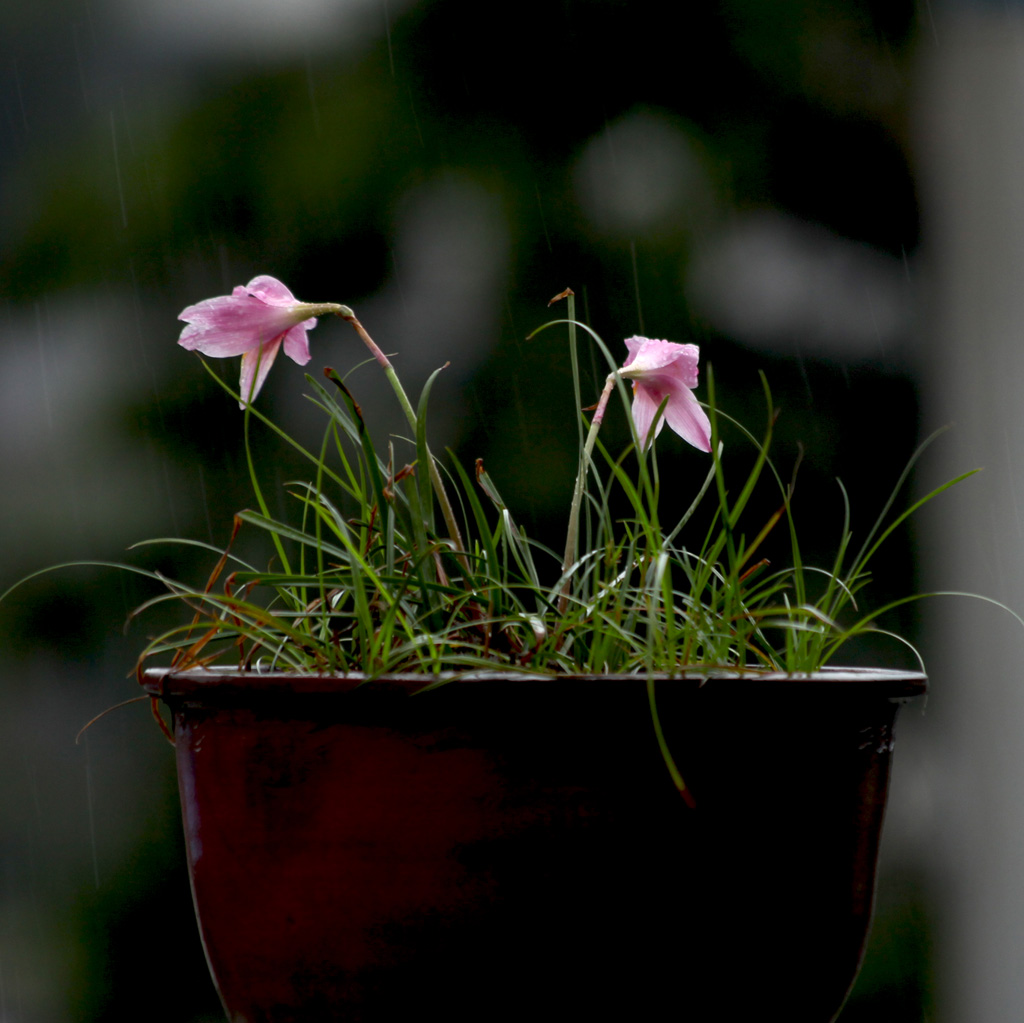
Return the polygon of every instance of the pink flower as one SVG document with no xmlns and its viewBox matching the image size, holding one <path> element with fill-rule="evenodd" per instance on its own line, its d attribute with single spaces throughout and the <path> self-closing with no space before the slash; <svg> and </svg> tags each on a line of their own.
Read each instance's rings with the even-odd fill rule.
<svg viewBox="0 0 1024 1023">
<path fill-rule="evenodd" d="M 705 452 L 711 451 L 709 419 L 692 393 L 698 382 L 699 350 L 697 346 L 635 336 L 625 341 L 629 354 L 620 372 L 621 377 L 632 381 L 634 392 L 632 412 L 637 432 L 644 445 L 652 441 L 666 423 L 687 442 Z M 658 409 L 667 396 L 668 401 L 652 436 L 651 427 Z"/>
<path fill-rule="evenodd" d="M 211 357 L 242 356 L 240 383 L 241 407 L 256 397 L 282 345 L 286 355 L 301 366 L 311 359 L 306 331 L 316 326 L 316 316 L 343 310 L 342 306 L 331 304 L 309 304 L 298 302 L 287 288 L 275 278 L 264 275 L 256 277 L 245 286 L 237 286 L 231 295 L 208 299 L 184 309 L 178 318 L 188 324 L 183 330 L 178 343 L 188 350 L 197 350 Z"/>
</svg>

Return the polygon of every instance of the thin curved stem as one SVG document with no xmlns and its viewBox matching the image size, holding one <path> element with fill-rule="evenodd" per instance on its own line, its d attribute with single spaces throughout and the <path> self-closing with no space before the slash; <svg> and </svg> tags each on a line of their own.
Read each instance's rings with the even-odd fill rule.
<svg viewBox="0 0 1024 1023">
<path fill-rule="evenodd" d="M 562 567 L 562 573 L 565 578 L 558 604 L 559 614 L 564 614 L 567 607 L 571 588 L 571 580 L 568 575 L 570 569 L 578 557 L 579 533 L 579 517 L 587 474 L 600 425 L 603 420 L 609 398 L 618 378 L 617 371 L 607 375 L 604 387 L 599 398 L 582 453 L 575 484 L 569 518 L 565 550 Z"/>
<path fill-rule="evenodd" d="M 336 312 L 339 317 L 350 323 L 383 370 L 415 435 L 417 428 L 417 415 L 389 359 L 373 340 L 350 308 L 343 306 Z M 428 469 L 431 482 L 445 521 L 449 536 L 454 544 L 459 561 L 468 572 L 468 564 L 465 557 L 465 547 L 455 514 L 434 458 L 428 449 Z"/>
</svg>

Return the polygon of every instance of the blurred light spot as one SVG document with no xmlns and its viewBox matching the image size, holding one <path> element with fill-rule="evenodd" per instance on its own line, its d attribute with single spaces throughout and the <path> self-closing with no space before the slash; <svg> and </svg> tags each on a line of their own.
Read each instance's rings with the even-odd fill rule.
<svg viewBox="0 0 1024 1023">
<path fill-rule="evenodd" d="M 686 227 L 693 217 L 709 210 L 712 202 L 710 185 L 693 141 L 682 128 L 668 117 L 648 112 L 636 112 L 612 123 L 587 143 L 575 169 L 576 186 L 584 212 L 596 229 L 628 238 L 641 232 L 675 231 Z"/>
<path fill-rule="evenodd" d="M 384 35 L 388 23 L 416 0 L 389 0 L 386 9 L 379 0 L 195 0 L 116 0 L 122 7 L 124 23 L 135 34 L 145 36 L 163 49 L 186 51 L 195 55 L 262 59 L 274 55 L 286 56 L 318 50 L 349 48 L 370 38 Z"/>
<path fill-rule="evenodd" d="M 761 212 L 738 217 L 693 252 L 687 275 L 687 291 L 695 310 L 720 331 L 752 346 L 783 352 L 796 351 L 843 359 L 890 358 L 910 340 L 913 320 L 913 296 L 904 263 L 867 245 L 838 236 L 822 226 L 774 212 Z"/>
<path fill-rule="evenodd" d="M 509 255 L 509 231 L 500 199 L 479 182 L 457 171 L 438 176 L 410 190 L 396 202 L 394 217 L 393 275 L 379 293 L 359 302 L 356 312 L 376 341 L 391 357 L 407 391 L 416 396 L 432 371 L 450 361 L 435 389 L 429 421 L 432 441 L 440 447 L 459 432 L 466 420 L 459 389 L 488 357 L 501 332 L 498 318 Z M 404 434 L 407 428 L 385 378 L 373 364 L 365 364 L 351 381 L 372 431 L 392 429 Z M 292 387 L 290 415 L 308 417 L 308 403 Z M 349 333 L 341 323 L 329 325 L 347 340 Z M 357 349 L 356 361 L 365 361 Z"/>
<path fill-rule="evenodd" d="M 195 499 L 175 466 L 164 460 L 123 422 L 124 411 L 152 393 L 156 370 L 174 351 L 172 326 L 163 342 L 143 341 L 131 316 L 133 305 L 130 294 L 103 299 L 72 295 L 49 299 L 33 310 L 10 315 L 0 327 L 0 478 L 17 482 L 0 491 L 0 534 L 6 538 L 6 568 L 12 575 L 67 558 L 101 556 L 140 536 L 168 531 L 172 504 L 184 512 Z"/>
</svg>

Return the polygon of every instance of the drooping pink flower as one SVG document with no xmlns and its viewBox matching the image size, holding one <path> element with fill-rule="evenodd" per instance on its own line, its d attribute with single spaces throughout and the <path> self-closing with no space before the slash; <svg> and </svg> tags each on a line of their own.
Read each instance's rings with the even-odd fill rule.
<svg viewBox="0 0 1024 1023">
<path fill-rule="evenodd" d="M 316 316 L 341 311 L 344 307 L 333 304 L 310 304 L 298 302 L 286 286 L 271 276 L 256 276 L 245 286 L 237 286 L 231 295 L 208 299 L 184 309 L 178 318 L 187 323 L 179 339 L 180 346 L 214 357 L 242 356 L 240 383 L 241 407 L 256 397 L 282 345 L 286 354 L 299 365 L 305 365 L 310 359 L 307 331 L 316 326 Z"/>
<path fill-rule="evenodd" d="M 634 392 L 632 412 L 637 432 L 643 444 L 650 443 L 666 423 L 687 442 L 705 452 L 711 451 L 711 433 L 709 419 L 692 393 L 698 382 L 699 350 L 697 346 L 635 336 L 624 341 L 630 353 L 619 373 L 622 378 L 632 381 Z M 667 396 L 668 401 L 652 437 L 651 427 L 658 409 Z"/>
</svg>

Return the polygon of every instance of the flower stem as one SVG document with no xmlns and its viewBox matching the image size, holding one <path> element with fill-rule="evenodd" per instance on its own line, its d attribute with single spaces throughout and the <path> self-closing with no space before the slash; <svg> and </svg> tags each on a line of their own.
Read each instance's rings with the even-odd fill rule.
<svg viewBox="0 0 1024 1023">
<path fill-rule="evenodd" d="M 389 359 L 373 340 L 350 308 L 342 305 L 337 312 L 338 316 L 350 323 L 383 370 L 415 435 L 417 430 L 417 415 Z M 445 521 L 449 536 L 456 548 L 456 554 L 464 569 L 468 570 L 464 544 L 453 509 L 434 458 L 428 449 L 428 468 L 431 482 Z"/>
<path fill-rule="evenodd" d="M 603 420 L 609 398 L 618 378 L 618 372 L 611 372 L 607 377 L 596 408 L 584 446 L 576 479 L 569 519 L 565 550 L 562 567 L 562 574 L 566 576 L 559 599 L 558 608 L 560 615 L 566 611 L 571 590 L 571 579 L 567 574 L 578 557 L 579 517 L 586 479 L 598 431 Z"/>
</svg>

